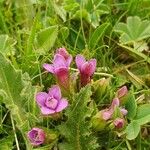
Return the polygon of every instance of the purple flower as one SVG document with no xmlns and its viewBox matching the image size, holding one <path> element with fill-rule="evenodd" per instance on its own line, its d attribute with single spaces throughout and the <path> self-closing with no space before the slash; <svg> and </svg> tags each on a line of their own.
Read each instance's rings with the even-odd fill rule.
<svg viewBox="0 0 150 150">
<path fill-rule="evenodd" d="M 68 54 L 68 53 L 65 48 L 62 48 L 58 49 L 54 57 L 53 62 L 52 64 L 43 64 L 44 69 L 45 69 L 49 72 L 55 75 L 57 81 L 59 85 L 66 88 L 67 90 L 69 87 L 69 67 L 71 63 L 72 59 L 72 56 Z"/>
<path fill-rule="evenodd" d="M 119 128 L 123 128 L 125 123 L 124 119 L 120 118 L 116 118 L 113 122 L 113 123 L 115 126 L 115 127 L 119 129 Z"/>
<path fill-rule="evenodd" d="M 126 86 L 124 86 L 120 88 L 117 92 L 117 97 L 120 98 L 124 96 L 128 93 L 128 90 Z"/>
<path fill-rule="evenodd" d="M 32 130 L 30 130 L 27 134 L 28 137 L 30 141 L 33 146 L 37 146 L 44 143 L 45 139 L 45 134 L 43 130 L 39 128 L 32 128 Z"/>
<path fill-rule="evenodd" d="M 55 85 L 53 86 L 51 87 L 53 88 L 50 88 L 48 93 L 45 92 L 41 92 L 37 93 L 36 97 L 36 101 L 37 103 L 40 107 L 42 114 L 45 115 L 53 114 L 61 111 L 67 107 L 68 105 L 68 101 L 65 99 L 61 97 L 61 92 L 59 86 Z"/>
<path fill-rule="evenodd" d="M 78 69 L 79 69 L 80 73 L 81 86 L 85 86 L 87 84 L 91 81 L 91 78 L 94 73 L 96 69 L 96 59 L 92 59 L 88 61 L 86 61 L 84 57 L 81 55 L 77 55 L 75 59 L 76 64 Z"/>
</svg>

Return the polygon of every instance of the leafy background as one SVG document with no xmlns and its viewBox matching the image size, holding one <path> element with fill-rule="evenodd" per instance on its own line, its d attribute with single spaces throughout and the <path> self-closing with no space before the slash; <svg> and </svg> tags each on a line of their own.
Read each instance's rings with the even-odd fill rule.
<svg viewBox="0 0 150 150">
<path fill-rule="evenodd" d="M 125 0 L 121 1 L 103 0 L 34 0 L 0 0 L 0 136 L 0 149 L 4 149 L 9 150 L 14 149 L 33 149 L 26 137 L 26 132 L 35 126 L 42 126 L 48 129 L 53 129 L 58 131 L 61 136 L 48 145 L 36 149 L 58 149 L 58 147 L 63 150 L 86 149 L 149 149 L 150 145 L 149 135 L 150 109 L 150 54 L 149 47 L 150 43 L 149 39 L 150 35 L 150 4 L 149 0 Z M 67 121 L 62 120 L 54 121 L 50 118 L 43 118 L 40 113 L 35 102 L 34 96 L 37 91 L 46 90 L 55 83 L 52 76 L 44 72 L 42 65 L 45 62 L 51 62 L 53 55 L 58 47 L 65 47 L 74 56 L 80 53 L 84 55 L 88 59 L 93 58 L 97 58 L 97 72 L 94 76 L 94 80 L 106 77 L 109 82 L 109 88 L 96 99 L 96 103 L 92 104 L 92 99 L 90 94 L 93 88 L 87 87 L 81 90 L 82 91 L 72 98 L 78 102 L 72 104 L 72 106 L 64 113 L 68 117 Z M 109 105 L 117 89 L 125 84 L 131 92 L 126 103 L 126 107 L 129 112 L 127 118 L 128 125 L 124 132 L 126 133 L 120 133 L 124 137 L 119 137 L 112 131 L 95 132 L 91 128 L 90 122 L 87 118 L 93 115 L 105 105 Z M 78 136 L 76 130 L 80 133 L 79 140 L 81 141 L 77 149 L 74 136 Z M 91 108 L 86 106 L 91 102 Z M 76 103 L 80 106 L 75 108 Z M 76 123 L 72 118 L 76 118 Z M 79 116 L 78 112 L 82 112 Z M 88 143 L 88 147 L 84 147 Z"/>
</svg>

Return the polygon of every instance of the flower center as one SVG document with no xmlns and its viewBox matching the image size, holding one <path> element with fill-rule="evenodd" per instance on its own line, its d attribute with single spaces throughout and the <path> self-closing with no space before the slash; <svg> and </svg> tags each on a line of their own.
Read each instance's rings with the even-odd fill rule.
<svg viewBox="0 0 150 150">
<path fill-rule="evenodd" d="M 45 103 L 47 107 L 48 107 L 54 110 L 54 108 L 55 110 L 58 104 L 58 100 L 52 97 L 48 97 Z"/>
<path fill-rule="evenodd" d="M 34 134 L 34 138 L 32 139 L 36 142 L 39 141 L 39 137 L 38 132 L 35 132 Z"/>
</svg>

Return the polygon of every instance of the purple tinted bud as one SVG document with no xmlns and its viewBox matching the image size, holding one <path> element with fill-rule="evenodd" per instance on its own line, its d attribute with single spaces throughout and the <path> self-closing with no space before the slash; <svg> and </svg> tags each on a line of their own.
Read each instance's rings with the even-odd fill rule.
<svg viewBox="0 0 150 150">
<path fill-rule="evenodd" d="M 36 101 L 37 103 L 40 107 L 42 114 L 45 115 L 53 114 L 61 111 L 67 107 L 68 105 L 68 101 L 65 99 L 61 97 L 61 92 L 59 86 L 55 85 L 51 88 L 50 88 L 48 93 L 44 92 L 41 92 L 37 93 L 36 97 Z"/>
<path fill-rule="evenodd" d="M 58 49 L 54 57 L 53 62 L 52 64 L 43 64 L 44 69 L 53 74 L 54 74 L 57 80 L 60 85 L 66 88 L 69 88 L 69 67 L 71 63 L 72 59 L 72 56 L 68 54 L 68 53 L 65 48 L 62 48 Z"/>
<path fill-rule="evenodd" d="M 124 96 L 128 93 L 128 90 L 126 86 L 124 86 L 120 88 L 117 92 L 117 97 L 120 98 Z"/>
<path fill-rule="evenodd" d="M 43 144 L 45 140 L 45 134 L 43 130 L 39 128 L 33 128 L 33 129 L 29 131 L 27 135 L 30 141 L 33 146 L 37 146 Z"/>
<path fill-rule="evenodd" d="M 81 55 L 77 55 L 75 60 L 77 67 L 78 68 L 80 72 L 81 86 L 85 86 L 87 84 L 91 81 L 91 78 L 94 73 L 96 69 L 96 59 L 92 59 L 88 61 L 84 60 L 86 59 Z"/>
<path fill-rule="evenodd" d="M 119 129 L 119 128 L 123 128 L 125 123 L 124 119 L 120 118 L 116 118 L 113 122 L 113 123 L 115 126 L 115 127 Z"/>
<path fill-rule="evenodd" d="M 121 113 L 125 116 L 126 114 L 127 116 L 128 111 L 124 108 L 120 108 Z"/>
<path fill-rule="evenodd" d="M 120 104 L 120 102 L 118 98 L 114 98 L 112 102 L 111 107 L 113 109 L 116 107 L 114 106 L 119 106 Z"/>
</svg>

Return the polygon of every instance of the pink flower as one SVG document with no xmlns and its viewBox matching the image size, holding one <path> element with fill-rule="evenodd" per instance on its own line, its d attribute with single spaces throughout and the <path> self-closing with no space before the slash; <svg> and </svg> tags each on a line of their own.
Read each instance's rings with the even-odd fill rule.
<svg viewBox="0 0 150 150">
<path fill-rule="evenodd" d="M 57 80 L 59 85 L 65 87 L 67 90 L 69 87 L 69 67 L 71 63 L 72 60 L 72 56 L 68 54 L 68 53 L 65 48 L 61 48 L 59 49 L 58 49 L 55 55 L 53 60 L 53 64 L 43 64 L 44 69 L 45 69 L 49 72 L 55 75 L 55 76 Z"/>
<path fill-rule="evenodd" d="M 104 120 L 108 120 L 111 119 L 114 112 L 115 107 L 120 105 L 118 104 L 120 103 L 118 98 L 114 98 L 116 99 L 113 99 L 111 106 L 107 109 L 104 109 L 102 112 L 102 116 Z"/>
<path fill-rule="evenodd" d="M 124 119 L 120 118 L 116 118 L 113 122 L 113 123 L 115 126 L 115 127 L 119 129 L 119 128 L 123 128 L 125 123 Z"/>
<path fill-rule="evenodd" d="M 84 60 L 86 59 L 81 55 L 77 55 L 75 60 L 77 67 L 78 68 L 80 72 L 81 86 L 85 86 L 87 84 L 91 81 L 91 78 L 94 73 L 96 69 L 96 59 L 92 59 L 88 61 Z"/>
<path fill-rule="evenodd" d="M 124 96 L 128 93 L 128 90 L 126 86 L 124 86 L 120 88 L 117 92 L 117 97 L 120 98 Z"/>
<path fill-rule="evenodd" d="M 30 130 L 27 134 L 28 137 L 30 141 L 33 146 L 37 146 L 44 143 L 45 139 L 45 134 L 43 130 L 39 128 L 32 128 L 32 130 Z"/>
<path fill-rule="evenodd" d="M 118 98 L 114 98 L 110 107 L 107 109 L 102 110 L 102 117 L 104 120 L 108 120 L 111 119 L 116 107 L 119 107 L 121 113 L 122 113 L 123 117 L 124 116 L 129 112 L 124 108 L 120 108 L 119 106 L 120 104 L 120 102 Z"/>
<path fill-rule="evenodd" d="M 45 115 L 53 114 L 59 112 L 60 112 L 68 106 L 68 101 L 65 99 L 61 97 L 61 92 L 59 86 L 55 85 L 53 86 L 51 87 L 53 88 L 50 88 L 48 93 L 44 92 L 41 92 L 37 93 L 36 97 L 36 101 L 37 103 L 40 107 L 42 114 Z"/>
</svg>

